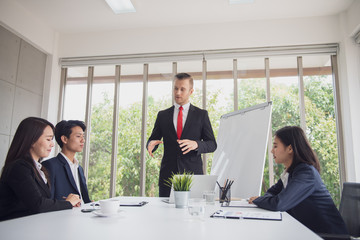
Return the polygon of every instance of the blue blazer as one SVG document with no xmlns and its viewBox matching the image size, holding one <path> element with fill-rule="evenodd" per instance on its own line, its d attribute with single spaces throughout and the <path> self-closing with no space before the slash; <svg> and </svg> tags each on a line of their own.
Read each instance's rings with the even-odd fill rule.
<svg viewBox="0 0 360 240">
<path fill-rule="evenodd" d="M 60 153 L 55 157 L 50 159 L 43 162 L 42 161 L 42 165 L 48 170 L 50 180 L 51 198 L 59 200 L 63 200 L 63 197 L 67 197 L 71 193 L 81 195 L 79 193 L 74 179 L 69 165 L 66 159 Z M 80 186 L 82 199 L 85 203 L 89 203 L 90 201 L 87 188 L 86 181 L 82 167 L 79 164 L 78 172 L 80 180 Z"/>
<path fill-rule="evenodd" d="M 287 187 L 285 189 L 281 179 L 267 191 L 265 195 L 258 198 L 253 201 L 258 207 L 274 211 L 286 211 L 296 219 L 313 231 L 317 233 L 342 234 L 348 234 L 345 224 L 329 193 L 321 179 L 320 175 L 316 169 L 312 166 L 304 163 L 299 163 L 289 175 Z"/>
</svg>

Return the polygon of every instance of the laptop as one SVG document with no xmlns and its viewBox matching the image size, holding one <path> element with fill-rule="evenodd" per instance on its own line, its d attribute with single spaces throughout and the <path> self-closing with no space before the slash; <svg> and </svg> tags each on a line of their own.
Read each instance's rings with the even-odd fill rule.
<svg viewBox="0 0 360 240">
<path fill-rule="evenodd" d="M 206 191 L 214 191 L 218 177 L 217 175 L 193 175 L 193 179 L 192 186 L 190 192 L 190 198 L 203 198 L 203 192 Z M 171 204 L 175 203 L 174 202 L 174 193 L 173 188 L 171 188 L 170 196 L 168 199 L 164 199 L 161 201 Z"/>
</svg>

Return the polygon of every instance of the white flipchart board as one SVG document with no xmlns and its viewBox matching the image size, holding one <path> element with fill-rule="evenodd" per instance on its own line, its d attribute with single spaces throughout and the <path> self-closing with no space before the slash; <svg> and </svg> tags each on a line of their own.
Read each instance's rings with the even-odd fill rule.
<svg viewBox="0 0 360 240">
<path fill-rule="evenodd" d="M 218 181 L 222 186 L 227 178 L 235 181 L 231 187 L 231 197 L 238 197 L 245 198 L 260 195 L 267 147 L 271 115 L 271 101 L 251 107 L 226 114 L 221 117 L 217 141 L 217 148 L 214 154 L 211 172 L 212 175 L 218 175 Z M 218 191 L 218 185 L 215 190 Z"/>
</svg>

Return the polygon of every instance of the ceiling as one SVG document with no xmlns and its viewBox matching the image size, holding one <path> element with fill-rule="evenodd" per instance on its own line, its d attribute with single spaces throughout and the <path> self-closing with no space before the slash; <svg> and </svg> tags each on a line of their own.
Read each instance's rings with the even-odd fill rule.
<svg viewBox="0 0 360 240">
<path fill-rule="evenodd" d="M 252 3 L 229 5 L 228 0 L 131 0 L 136 9 L 136 13 L 127 13 L 118 15 L 114 14 L 104 0 L 14 0 L 24 8 L 40 20 L 59 33 L 90 32 L 119 30 L 123 29 L 154 28 L 160 27 L 181 26 L 193 24 L 205 24 L 235 22 L 242 22 L 256 20 L 264 20 L 307 17 L 333 15 L 337 14 L 347 9 L 354 0 L 256 0 Z"/>
</svg>

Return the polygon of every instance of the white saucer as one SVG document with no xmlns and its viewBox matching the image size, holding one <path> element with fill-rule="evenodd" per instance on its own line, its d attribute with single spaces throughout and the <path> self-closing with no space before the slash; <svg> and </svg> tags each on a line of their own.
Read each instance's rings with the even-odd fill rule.
<svg viewBox="0 0 360 240">
<path fill-rule="evenodd" d="M 97 210 L 96 210 L 91 213 L 95 214 L 96 216 L 105 217 L 110 217 L 118 215 L 121 211 L 122 212 L 123 211 L 119 209 L 116 213 L 104 214 L 106 213 L 101 212 L 101 209 Z"/>
</svg>

